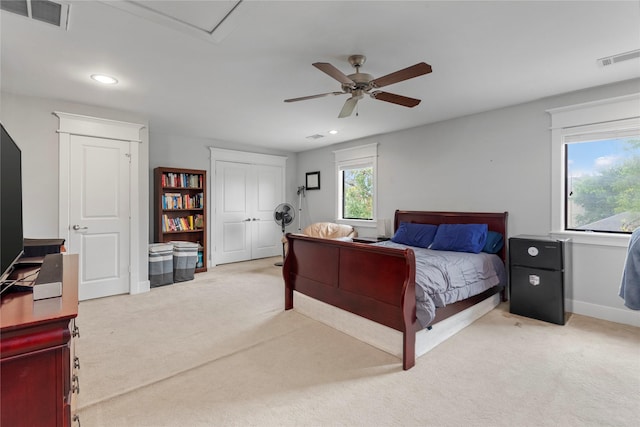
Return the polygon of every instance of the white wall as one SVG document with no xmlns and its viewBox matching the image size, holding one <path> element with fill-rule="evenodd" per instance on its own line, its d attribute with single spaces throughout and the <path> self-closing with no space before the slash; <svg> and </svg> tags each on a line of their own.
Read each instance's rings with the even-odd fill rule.
<svg viewBox="0 0 640 427">
<path fill-rule="evenodd" d="M 51 113 L 56 111 L 143 124 L 147 126 L 141 132 L 142 141 L 139 148 L 139 181 L 142 188 L 147 189 L 149 184 L 148 169 L 148 153 L 149 141 L 147 120 L 135 114 L 57 100 L 20 96 L 2 92 L 0 96 L 0 120 L 22 151 L 24 236 L 30 238 L 58 238 L 59 186 L 58 149 L 58 118 Z M 139 251 L 139 282 L 148 282 L 148 249 L 149 195 L 146 190 L 140 192 L 139 217 L 140 230 L 132 230 L 132 236 L 137 236 Z"/>
<path fill-rule="evenodd" d="M 546 109 L 640 92 L 640 78 L 622 83 L 590 89 L 384 135 L 376 136 L 298 154 L 298 182 L 304 182 L 304 172 L 321 170 L 321 190 L 307 192 L 303 205 L 305 224 L 317 221 L 329 221 L 335 218 L 335 171 L 332 150 L 378 142 L 378 210 L 380 218 L 392 218 L 395 209 L 463 211 L 509 211 L 509 236 L 521 234 L 548 234 L 551 230 L 551 146 L 550 119 Z M 573 249 L 573 283 L 566 291 L 569 308 L 575 312 L 618 322 L 640 326 L 640 313 L 626 309 L 617 295 L 626 253 L 626 247 L 574 244 Z M 376 235 L 376 229 L 358 229 L 360 235 Z"/>
</svg>

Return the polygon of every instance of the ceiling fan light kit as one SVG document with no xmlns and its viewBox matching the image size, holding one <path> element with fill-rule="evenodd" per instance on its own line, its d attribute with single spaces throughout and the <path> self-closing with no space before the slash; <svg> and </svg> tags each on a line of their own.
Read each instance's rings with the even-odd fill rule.
<svg viewBox="0 0 640 427">
<path fill-rule="evenodd" d="M 366 61 L 366 57 L 362 55 L 351 55 L 348 59 L 349 63 L 357 70 L 354 74 L 346 75 L 329 63 L 317 62 L 312 65 L 331 77 L 341 83 L 342 92 L 332 92 L 295 98 L 288 99 L 284 102 L 294 102 L 335 95 L 350 94 L 338 116 L 340 118 L 349 117 L 352 113 L 360 99 L 367 95 L 374 99 L 412 108 L 418 105 L 421 100 L 387 92 L 380 91 L 376 89 L 433 72 L 429 64 L 422 62 L 375 79 L 372 75 L 360 72 L 360 68 Z"/>
</svg>

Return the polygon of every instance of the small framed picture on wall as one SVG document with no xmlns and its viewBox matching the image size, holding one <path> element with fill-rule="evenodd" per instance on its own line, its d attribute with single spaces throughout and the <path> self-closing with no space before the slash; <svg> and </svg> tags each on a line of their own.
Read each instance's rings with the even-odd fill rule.
<svg viewBox="0 0 640 427">
<path fill-rule="evenodd" d="M 306 175 L 306 185 L 305 183 L 306 190 L 319 190 L 320 188 L 320 173 L 321 172 L 318 171 L 314 172 L 307 172 Z"/>
</svg>

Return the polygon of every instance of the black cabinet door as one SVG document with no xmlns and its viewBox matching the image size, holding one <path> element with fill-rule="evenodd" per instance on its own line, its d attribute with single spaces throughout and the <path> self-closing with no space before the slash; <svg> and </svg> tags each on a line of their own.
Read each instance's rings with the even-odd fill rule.
<svg viewBox="0 0 640 427">
<path fill-rule="evenodd" d="M 563 270 L 563 251 L 562 242 L 557 241 L 529 239 L 511 238 L 509 243 L 510 265 L 526 266 L 530 267 L 553 270 Z"/>
<path fill-rule="evenodd" d="M 565 321 L 564 316 L 564 288 L 562 271 L 546 270 L 511 265 L 510 313 L 563 325 Z"/>
</svg>

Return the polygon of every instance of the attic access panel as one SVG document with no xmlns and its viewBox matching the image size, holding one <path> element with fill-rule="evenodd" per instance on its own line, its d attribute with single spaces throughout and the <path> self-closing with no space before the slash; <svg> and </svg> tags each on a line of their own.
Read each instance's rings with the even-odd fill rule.
<svg viewBox="0 0 640 427">
<path fill-rule="evenodd" d="M 132 1 L 131 3 L 184 24 L 208 33 L 211 33 L 215 28 L 236 6 L 239 2 L 234 0 L 218 1 L 182 2 L 154 1 Z"/>
<path fill-rule="evenodd" d="M 256 3 L 239 0 L 199 1 L 169 1 L 155 0 L 149 1 L 133 0 L 131 1 L 110 1 L 105 4 L 128 12 L 148 20 L 185 33 L 216 43 L 220 42 L 237 26 L 237 22 L 241 14 Z"/>
</svg>

